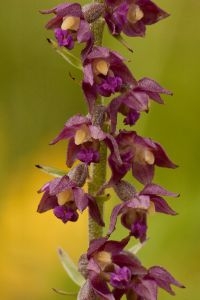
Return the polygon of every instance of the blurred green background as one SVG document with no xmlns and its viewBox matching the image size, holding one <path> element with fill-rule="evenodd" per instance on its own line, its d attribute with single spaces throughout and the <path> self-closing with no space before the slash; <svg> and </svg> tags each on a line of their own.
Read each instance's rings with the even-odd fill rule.
<svg viewBox="0 0 200 300">
<path fill-rule="evenodd" d="M 69 116 L 87 111 L 81 92 L 76 83 L 69 78 L 68 72 L 80 79 L 79 74 L 62 60 L 49 46 L 45 39 L 52 35 L 43 28 L 48 18 L 39 14 L 37 10 L 51 7 L 59 3 L 54 0 L 36 0 L 32 1 L 18 0 L 8 0 L 1 3 L 0 19 L 1 45 L 0 115 L 1 161 L 0 179 L 1 185 L 0 193 L 1 197 L 0 223 L 1 229 L 1 253 L 0 257 L 1 273 L 0 284 L 1 300 L 54 300 L 62 298 L 50 289 L 54 287 L 69 291 L 75 291 L 75 285 L 71 283 L 61 266 L 56 255 L 56 249 L 61 246 L 77 261 L 81 253 L 87 250 L 87 215 L 82 215 L 78 223 L 64 225 L 49 213 L 42 215 L 35 213 L 40 198 L 36 192 L 49 177 L 34 168 L 34 164 L 39 163 L 64 168 L 66 144 L 62 143 L 53 147 L 48 146 L 49 141 L 57 134 Z M 104 44 L 118 51 L 132 61 L 127 63 L 138 79 L 144 76 L 148 76 L 156 80 L 162 85 L 174 92 L 174 96 L 165 98 L 165 106 L 160 106 L 152 102 L 150 113 L 142 117 L 137 126 L 138 131 L 141 135 L 150 136 L 164 145 L 170 156 L 180 167 L 175 170 L 157 170 L 155 181 L 167 188 L 181 193 L 181 198 L 168 201 L 180 214 L 176 217 L 156 215 L 150 218 L 149 241 L 139 255 L 146 266 L 159 264 L 169 269 L 174 276 L 187 286 L 185 290 L 177 290 L 176 300 L 199 299 L 200 265 L 200 241 L 199 237 L 200 223 L 200 195 L 199 170 L 200 126 L 199 122 L 200 110 L 199 94 L 200 64 L 199 56 L 200 52 L 199 18 L 200 4 L 197 0 L 179 0 L 175 1 L 157 0 L 156 3 L 171 13 L 171 17 L 148 28 L 146 39 L 126 39 L 130 46 L 134 48 L 134 54 L 131 54 L 106 33 Z M 171 299 L 170 295 L 161 292 L 159 300 Z M 123 235 L 120 231 L 118 238 Z"/>
</svg>

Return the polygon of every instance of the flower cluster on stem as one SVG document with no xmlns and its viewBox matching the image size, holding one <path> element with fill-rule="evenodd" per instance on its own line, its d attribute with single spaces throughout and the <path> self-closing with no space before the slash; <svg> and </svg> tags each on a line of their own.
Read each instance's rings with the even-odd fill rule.
<svg viewBox="0 0 200 300">
<path fill-rule="evenodd" d="M 79 270 L 85 279 L 76 299 L 120 299 L 125 295 L 128 300 L 157 300 L 158 288 L 162 288 L 174 296 L 171 286 L 184 287 L 171 276 L 168 271 L 159 266 L 154 266 L 148 269 L 144 267 L 135 254 L 125 249 L 131 239 L 137 239 L 142 245 L 148 238 L 148 220 L 150 212 L 156 212 L 171 215 L 177 215 L 164 198 L 170 196 L 177 197 L 178 195 L 167 190 L 154 182 L 155 167 L 176 168 L 164 149 L 159 143 L 149 138 L 140 136 L 133 128 L 136 122 L 141 118 L 142 114 L 149 111 L 149 104 L 151 100 L 159 104 L 163 103 L 162 94 L 171 95 L 172 93 L 158 84 L 155 80 L 145 77 L 137 80 L 125 63 L 125 59 L 117 52 L 102 46 L 104 26 L 108 27 L 110 34 L 126 45 L 122 34 L 132 37 L 144 37 L 146 32 L 146 27 L 168 17 L 167 13 L 150 0 L 118 0 L 114 1 L 106 0 L 98 0 L 82 7 L 79 3 L 64 3 L 47 10 L 41 10 L 42 14 L 53 15 L 46 25 L 47 29 L 54 30 L 55 41 L 48 39 L 60 55 L 83 72 L 83 77 L 81 86 L 88 109 L 88 114 L 84 116 L 79 113 L 68 120 L 61 131 L 52 141 L 52 145 L 64 139 L 68 141 L 66 160 L 66 166 L 71 169 L 68 173 L 48 167 L 38 166 L 55 177 L 41 188 L 38 192 L 43 193 L 37 212 L 41 213 L 51 210 L 58 219 L 65 223 L 78 221 L 79 214 L 88 208 L 89 220 L 89 245 L 87 253 L 82 255 L 79 262 Z M 107 188 L 112 188 L 119 199 L 119 204 L 113 207 L 107 233 L 103 234 L 104 220 L 103 216 L 104 204 L 108 197 Z M 126 237 L 120 241 L 110 239 L 112 234 L 116 229 L 117 220 L 120 216 L 121 224 L 127 231 Z M 123 179 L 130 170 L 132 177 L 144 187 L 138 192 L 134 185 Z M 83 44 L 79 59 L 75 58 L 70 51 L 75 47 L 77 42 Z M 118 128 L 118 114 L 124 115 L 124 128 Z M 109 166 L 111 173 L 110 178 L 106 179 L 106 171 Z M 104 103 L 104 98 L 110 100 Z M 78 60 L 82 63 L 76 65 Z"/>
</svg>

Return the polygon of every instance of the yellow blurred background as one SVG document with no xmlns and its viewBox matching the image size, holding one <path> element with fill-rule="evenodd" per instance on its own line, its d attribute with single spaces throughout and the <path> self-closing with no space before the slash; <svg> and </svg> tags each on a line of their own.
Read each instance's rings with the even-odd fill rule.
<svg viewBox="0 0 200 300">
<path fill-rule="evenodd" d="M 18 0 L 8 0 L 1 3 L 0 22 L 1 41 L 0 120 L 0 133 L 1 145 L 0 149 L 1 165 L 0 175 L 1 215 L 0 295 L 1 300 L 54 300 L 63 298 L 52 291 L 52 287 L 70 291 L 77 291 L 76 286 L 69 280 L 58 259 L 56 252 L 58 247 L 63 247 L 76 262 L 81 253 L 87 250 L 87 214 L 82 215 L 78 223 L 64 225 L 53 216 L 51 212 L 42 215 L 35 213 L 40 197 L 36 191 L 50 178 L 33 167 L 38 163 L 65 168 L 66 143 L 62 143 L 52 147 L 47 144 L 55 136 L 69 117 L 76 113 L 86 113 L 86 107 L 80 89 L 69 77 L 68 72 L 79 78 L 79 74 L 54 53 L 45 40 L 51 33 L 45 31 L 44 25 L 48 18 L 39 14 L 37 10 L 51 7 L 59 3 L 54 0 L 36 0 L 32 1 Z M 200 241 L 199 237 L 200 223 L 200 166 L 199 162 L 200 136 L 200 106 L 199 97 L 200 61 L 199 57 L 200 49 L 199 21 L 200 3 L 196 0 L 179 0 L 175 1 L 157 0 L 156 3 L 171 13 L 171 17 L 148 28 L 146 39 L 126 39 L 130 46 L 134 48 L 134 54 L 131 54 L 106 33 L 104 41 L 105 45 L 118 51 L 131 60 L 128 64 L 137 79 L 147 76 L 157 80 L 160 84 L 174 92 L 174 96 L 165 98 L 165 106 L 160 106 L 153 103 L 149 114 L 142 117 L 137 126 L 139 134 L 152 137 L 163 144 L 172 158 L 180 167 L 175 170 L 157 170 L 155 182 L 173 191 L 180 192 L 181 198 L 168 201 L 180 214 L 176 217 L 158 215 L 152 216 L 149 223 L 149 241 L 139 255 L 146 266 L 159 264 L 167 268 L 179 280 L 187 286 L 185 290 L 177 290 L 176 300 L 199 300 L 200 264 Z M 172 297 L 162 292 L 159 299 L 166 300 Z M 122 231 L 114 237 L 121 238 Z M 108 203 L 108 211 L 112 206 Z"/>
</svg>

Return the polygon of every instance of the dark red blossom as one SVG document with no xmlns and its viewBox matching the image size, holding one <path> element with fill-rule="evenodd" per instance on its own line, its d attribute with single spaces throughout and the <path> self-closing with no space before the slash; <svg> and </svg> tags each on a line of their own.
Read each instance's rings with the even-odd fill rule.
<svg viewBox="0 0 200 300">
<path fill-rule="evenodd" d="M 144 138 L 140 136 L 134 131 L 127 131 L 123 130 L 116 137 L 116 138 L 122 162 L 123 163 L 119 165 L 118 158 L 116 158 L 114 153 L 110 153 L 109 162 L 112 172 L 112 176 L 111 181 L 117 182 L 124 177 L 128 170 L 132 169 L 132 173 L 135 178 L 142 183 L 145 184 L 151 183 L 154 175 L 155 166 L 157 166 L 169 168 L 173 168 L 177 167 L 169 158 L 166 153 L 162 146 L 158 143 L 149 138 Z"/>
<path fill-rule="evenodd" d="M 54 214 L 57 218 L 61 219 L 63 223 L 67 223 L 68 221 L 75 222 L 79 218 L 78 211 L 83 212 L 88 206 L 91 217 L 101 226 L 104 224 L 101 218 L 99 210 L 94 198 L 90 195 L 84 192 L 81 187 L 84 183 L 86 179 L 87 175 L 87 168 L 83 163 L 81 170 L 79 170 L 80 165 L 76 167 L 67 175 L 60 177 L 54 179 L 45 184 L 39 191 L 39 193 L 44 193 L 38 207 L 38 212 L 42 213 L 47 211 L 53 209 Z"/>
<path fill-rule="evenodd" d="M 157 293 L 159 287 L 172 294 L 174 293 L 171 288 L 171 284 L 179 287 L 183 287 L 180 283 L 173 278 L 165 269 L 158 266 L 151 267 L 150 269 L 144 268 L 136 256 L 129 252 L 124 250 L 130 238 L 128 237 L 119 242 L 111 240 L 110 242 L 106 237 L 91 241 L 87 254 L 88 262 L 87 268 L 88 272 L 88 280 L 90 287 L 99 299 L 106 299 L 110 300 L 121 299 L 124 294 L 128 300 L 134 299 L 141 300 L 157 300 Z"/>
<path fill-rule="evenodd" d="M 139 117 L 141 112 L 148 112 L 149 108 L 149 100 L 151 99 L 158 103 L 162 104 L 163 102 L 162 98 L 161 98 L 160 94 L 164 94 L 171 95 L 172 93 L 162 87 L 155 81 L 149 78 L 143 78 L 139 80 L 135 86 L 121 94 L 117 97 L 112 100 L 108 106 L 108 112 L 111 122 L 111 131 L 115 133 L 117 122 L 117 117 L 118 111 L 125 116 L 124 123 L 127 125 L 134 125 Z"/>
<path fill-rule="evenodd" d="M 84 17 L 80 3 L 63 3 L 51 9 L 47 10 L 42 10 L 41 13 L 44 14 L 52 14 L 56 15 L 46 24 L 46 29 L 54 29 L 55 36 L 58 42 L 59 46 L 63 46 L 71 50 L 74 46 L 74 42 L 77 41 L 80 43 L 84 42 L 89 43 L 92 37 L 90 27 L 88 23 L 84 18 Z"/>
<path fill-rule="evenodd" d="M 105 19 L 107 24 L 110 31 L 113 35 L 118 35 L 122 32 L 127 35 L 132 37 L 137 36 L 144 36 L 146 31 L 146 26 L 153 24 L 169 16 L 169 14 L 164 11 L 160 8 L 153 2 L 149 0 L 117 0 L 119 1 L 106 0 L 107 8 L 106 7 Z"/>
<path fill-rule="evenodd" d="M 176 215 L 176 213 L 168 204 L 162 196 L 171 196 L 176 197 L 179 195 L 166 190 L 160 186 L 155 184 L 147 184 L 141 192 L 137 193 L 134 187 L 129 183 L 125 181 L 121 181 L 116 184 L 113 187 L 116 193 L 123 202 L 120 204 L 114 207 L 110 219 L 110 224 L 108 234 L 109 235 L 114 231 L 117 221 L 118 216 L 121 215 L 121 224 L 125 227 L 130 230 L 130 234 L 142 242 L 146 240 L 147 226 L 147 215 L 152 212 L 158 212 L 172 215 Z"/>
<path fill-rule="evenodd" d="M 84 77 L 82 87 L 91 113 L 94 108 L 95 101 L 99 95 L 106 97 L 108 97 L 117 92 L 121 92 L 128 87 L 136 84 L 136 81 L 131 73 L 127 67 L 124 63 L 124 58 L 115 52 L 103 47 L 98 47 L 96 45 L 83 61 Z"/>
<path fill-rule="evenodd" d="M 100 142 L 103 141 L 108 145 L 111 151 L 115 153 L 116 157 L 120 160 L 117 144 L 113 136 L 108 133 L 105 133 L 98 124 L 94 125 L 95 123 L 90 115 L 86 116 L 79 115 L 75 115 L 66 122 L 64 127 L 57 137 L 50 144 L 55 144 L 61 140 L 65 139 L 69 140 L 67 154 L 67 164 L 70 168 L 76 159 L 78 159 L 84 163 L 89 164 L 92 162 L 99 162 L 100 157 L 99 150 L 100 146 Z"/>
</svg>

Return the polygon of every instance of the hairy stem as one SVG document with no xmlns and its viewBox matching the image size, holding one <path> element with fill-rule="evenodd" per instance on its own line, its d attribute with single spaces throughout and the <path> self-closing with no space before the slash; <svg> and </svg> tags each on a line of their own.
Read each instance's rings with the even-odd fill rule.
<svg viewBox="0 0 200 300">
<path fill-rule="evenodd" d="M 89 183 L 88 187 L 88 191 L 91 195 L 95 197 L 97 193 L 100 188 L 104 183 L 106 179 L 106 175 L 107 155 L 107 149 L 105 144 L 101 142 L 100 151 L 100 162 L 97 164 L 92 164 L 91 167 L 91 180 Z M 92 23 L 91 28 L 92 31 L 94 36 L 94 44 L 98 46 L 102 45 L 103 32 L 104 28 L 104 20 L 100 18 L 99 19 Z M 103 236 L 103 228 L 100 226 L 89 216 L 89 241 Z M 103 217 L 104 197 L 96 197 L 96 200 L 101 214 Z M 103 100 L 102 97 L 99 97 L 96 102 L 96 105 L 103 104 Z M 96 0 L 95 3 L 102 3 L 105 1 L 100 0 Z M 106 127 L 105 125 L 102 127 Z"/>
</svg>

